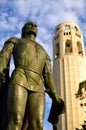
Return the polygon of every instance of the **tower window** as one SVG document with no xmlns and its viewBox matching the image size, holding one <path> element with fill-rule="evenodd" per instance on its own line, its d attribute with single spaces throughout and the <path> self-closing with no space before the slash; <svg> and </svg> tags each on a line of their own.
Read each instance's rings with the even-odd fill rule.
<svg viewBox="0 0 86 130">
<path fill-rule="evenodd" d="M 54 39 L 56 39 L 54 40 L 58 39 L 59 35 L 59 33 L 57 36 L 56 35 Z"/>
<path fill-rule="evenodd" d="M 71 32 L 69 32 L 69 35 L 71 35 Z"/>
<path fill-rule="evenodd" d="M 68 32 L 66 32 L 66 35 L 68 35 Z"/>
<path fill-rule="evenodd" d="M 78 40 L 77 44 L 78 52 L 79 55 L 83 55 L 82 48 L 82 46 L 80 42 Z"/>
<path fill-rule="evenodd" d="M 60 30 L 60 28 L 58 26 L 55 31 L 57 34 Z"/>
<path fill-rule="evenodd" d="M 71 35 L 71 32 L 64 32 L 64 35 Z"/>
<path fill-rule="evenodd" d="M 70 26 L 69 25 L 65 25 L 65 30 L 69 30 L 70 28 Z"/>
<path fill-rule="evenodd" d="M 55 54 L 54 58 L 57 59 L 59 55 L 59 43 L 57 43 L 56 46 L 55 50 Z"/>
<path fill-rule="evenodd" d="M 75 31 L 79 31 L 77 27 L 78 26 L 74 26 Z"/>
<path fill-rule="evenodd" d="M 70 52 L 72 52 L 72 47 L 71 40 L 66 40 L 65 45 L 65 53 Z"/>
<path fill-rule="evenodd" d="M 58 31 L 61 29 L 59 28 L 55 29 Z"/>
</svg>

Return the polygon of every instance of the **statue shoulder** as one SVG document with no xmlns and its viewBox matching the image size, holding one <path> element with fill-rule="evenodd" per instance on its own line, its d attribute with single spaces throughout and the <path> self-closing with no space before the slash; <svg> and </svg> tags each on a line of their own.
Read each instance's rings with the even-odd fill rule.
<svg viewBox="0 0 86 130">
<path fill-rule="evenodd" d="M 47 52 L 42 45 L 41 45 L 37 43 L 38 46 L 43 50 L 46 55 L 46 60 L 47 58 L 50 62 L 51 61 L 50 58 L 50 57 Z"/>
<path fill-rule="evenodd" d="M 9 43 L 8 44 L 12 43 L 15 44 L 18 42 L 18 38 L 14 37 L 12 37 L 8 39 L 5 43 L 5 44 Z"/>
<path fill-rule="evenodd" d="M 50 57 L 47 53 L 46 60 L 47 58 L 50 62 L 51 61 Z"/>
</svg>

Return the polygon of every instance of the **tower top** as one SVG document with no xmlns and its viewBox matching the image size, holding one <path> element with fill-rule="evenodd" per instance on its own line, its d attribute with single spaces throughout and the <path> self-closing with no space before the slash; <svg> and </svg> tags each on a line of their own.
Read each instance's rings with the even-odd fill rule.
<svg viewBox="0 0 86 130">
<path fill-rule="evenodd" d="M 81 31 L 79 27 L 76 23 L 72 22 L 64 22 L 60 23 L 60 24 L 56 26 L 54 33 L 53 43 L 54 47 L 53 46 L 54 50 L 54 56 L 57 57 L 64 57 L 64 56 L 69 54 L 77 56 L 81 56 L 84 57 L 85 55 L 84 46 L 83 37 Z"/>
<path fill-rule="evenodd" d="M 72 22 L 63 22 L 59 24 L 58 24 L 55 29 L 56 32 L 58 30 L 59 32 L 59 29 L 65 30 L 74 29 L 76 31 L 80 31 L 81 34 L 81 32 L 79 27 L 76 23 Z"/>
</svg>

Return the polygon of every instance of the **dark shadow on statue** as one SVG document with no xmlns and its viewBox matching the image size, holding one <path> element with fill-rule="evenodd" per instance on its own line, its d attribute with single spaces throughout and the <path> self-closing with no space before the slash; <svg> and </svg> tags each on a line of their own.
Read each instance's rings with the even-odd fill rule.
<svg viewBox="0 0 86 130">
<path fill-rule="evenodd" d="M 48 120 L 53 126 L 53 130 L 57 130 L 57 124 L 59 119 L 59 115 L 63 114 L 65 111 L 65 105 L 62 99 L 61 102 L 59 102 L 55 100 L 52 102 L 52 104 L 51 109 L 49 115 Z"/>
</svg>

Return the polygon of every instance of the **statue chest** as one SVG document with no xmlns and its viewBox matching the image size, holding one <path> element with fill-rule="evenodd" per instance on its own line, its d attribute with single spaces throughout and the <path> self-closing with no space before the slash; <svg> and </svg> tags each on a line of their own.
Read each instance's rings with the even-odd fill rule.
<svg viewBox="0 0 86 130">
<path fill-rule="evenodd" d="M 14 60 L 16 64 L 28 65 L 32 65 L 30 66 L 35 65 L 41 66 L 39 65 L 42 64 L 44 61 L 46 57 L 46 53 L 45 52 L 40 46 L 35 43 L 31 42 L 25 42 L 17 44 L 14 50 L 13 56 L 14 54 Z"/>
</svg>

